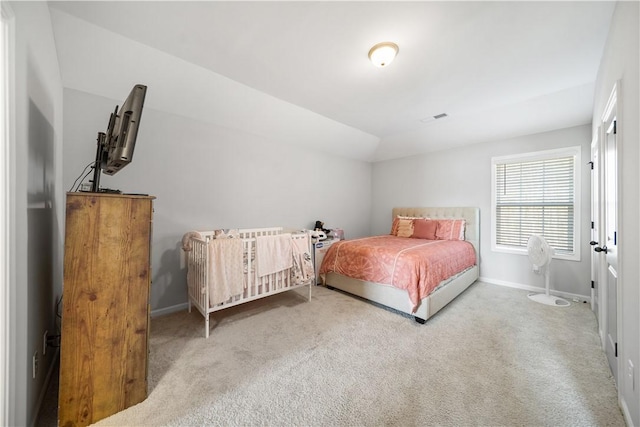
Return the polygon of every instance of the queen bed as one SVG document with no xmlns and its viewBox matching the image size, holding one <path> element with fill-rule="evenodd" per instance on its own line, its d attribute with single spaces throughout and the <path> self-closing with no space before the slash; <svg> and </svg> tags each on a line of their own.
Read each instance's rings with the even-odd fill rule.
<svg viewBox="0 0 640 427">
<path fill-rule="evenodd" d="M 416 207 L 412 208 L 393 208 L 392 213 L 392 227 L 389 235 L 342 241 L 332 245 L 324 258 L 320 271 L 326 287 L 338 289 L 376 303 L 413 316 L 417 322 L 423 323 L 475 282 L 479 276 L 479 207 Z"/>
</svg>

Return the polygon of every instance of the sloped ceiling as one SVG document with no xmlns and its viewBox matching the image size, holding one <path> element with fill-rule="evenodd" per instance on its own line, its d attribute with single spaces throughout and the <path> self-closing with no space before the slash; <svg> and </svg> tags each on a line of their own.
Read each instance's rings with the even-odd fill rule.
<svg viewBox="0 0 640 427">
<path fill-rule="evenodd" d="M 370 161 L 385 160 L 470 144 L 585 124 L 591 121 L 594 84 L 615 2 L 340 2 L 220 2 L 214 1 L 72 2 L 49 2 L 64 86 L 115 99 L 125 96 L 133 83 L 148 84 L 147 106 L 254 133 L 270 139 L 311 147 L 347 157 Z M 371 46 L 381 41 L 394 41 L 401 49 L 395 61 L 384 69 L 375 68 L 366 57 Z M 429 120 L 440 112 L 449 115 L 443 120 Z"/>
</svg>

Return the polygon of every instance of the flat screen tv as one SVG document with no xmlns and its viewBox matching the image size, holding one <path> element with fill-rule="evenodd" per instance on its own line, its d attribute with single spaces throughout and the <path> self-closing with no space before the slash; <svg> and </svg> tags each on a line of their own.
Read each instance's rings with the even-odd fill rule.
<svg viewBox="0 0 640 427">
<path fill-rule="evenodd" d="M 145 85 L 136 84 L 120 108 L 117 105 L 109 120 L 106 133 L 98 132 L 96 157 L 91 192 L 108 192 L 113 190 L 100 189 L 100 172 L 110 175 L 114 175 L 132 161 L 147 88 Z"/>
</svg>

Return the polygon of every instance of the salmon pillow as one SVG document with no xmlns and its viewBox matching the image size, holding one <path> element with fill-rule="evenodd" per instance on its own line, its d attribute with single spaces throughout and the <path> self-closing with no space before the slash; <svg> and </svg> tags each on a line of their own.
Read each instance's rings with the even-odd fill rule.
<svg viewBox="0 0 640 427">
<path fill-rule="evenodd" d="M 465 240 L 465 234 L 464 236 L 466 221 L 463 219 L 438 219 L 438 225 L 436 231 L 436 240 Z"/>
<path fill-rule="evenodd" d="M 410 237 L 416 238 L 432 240 L 436 240 L 436 231 L 438 224 L 438 220 L 424 219 L 415 219 L 413 223 L 414 228 L 413 235 Z"/>
<path fill-rule="evenodd" d="M 395 217 L 393 220 L 391 229 L 390 234 L 391 235 L 396 236 L 397 234 L 399 223 L 399 217 Z"/>
<path fill-rule="evenodd" d="M 405 219 L 399 218 L 398 222 L 397 237 L 412 237 L 414 230 L 414 219 Z"/>
<path fill-rule="evenodd" d="M 396 216 L 393 220 L 392 226 L 390 234 L 396 236 L 398 236 L 398 232 L 401 221 L 404 223 L 403 227 L 407 228 L 408 226 L 405 220 L 408 220 L 421 219 L 417 217 L 400 216 Z M 411 236 L 406 236 L 403 235 L 398 237 L 409 237 Z M 406 229 L 404 233 L 402 234 L 406 234 Z"/>
</svg>

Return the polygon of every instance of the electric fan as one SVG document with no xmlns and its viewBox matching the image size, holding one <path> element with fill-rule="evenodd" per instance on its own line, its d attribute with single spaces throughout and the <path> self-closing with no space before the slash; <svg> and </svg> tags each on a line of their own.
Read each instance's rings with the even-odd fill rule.
<svg viewBox="0 0 640 427">
<path fill-rule="evenodd" d="M 535 272 L 543 271 L 545 278 L 545 294 L 530 293 L 528 296 L 531 300 L 548 305 L 562 307 L 566 307 L 570 305 L 568 301 L 550 294 L 550 265 L 554 251 L 553 249 L 541 235 L 532 235 L 529 239 L 527 245 L 528 256 Z"/>
</svg>

